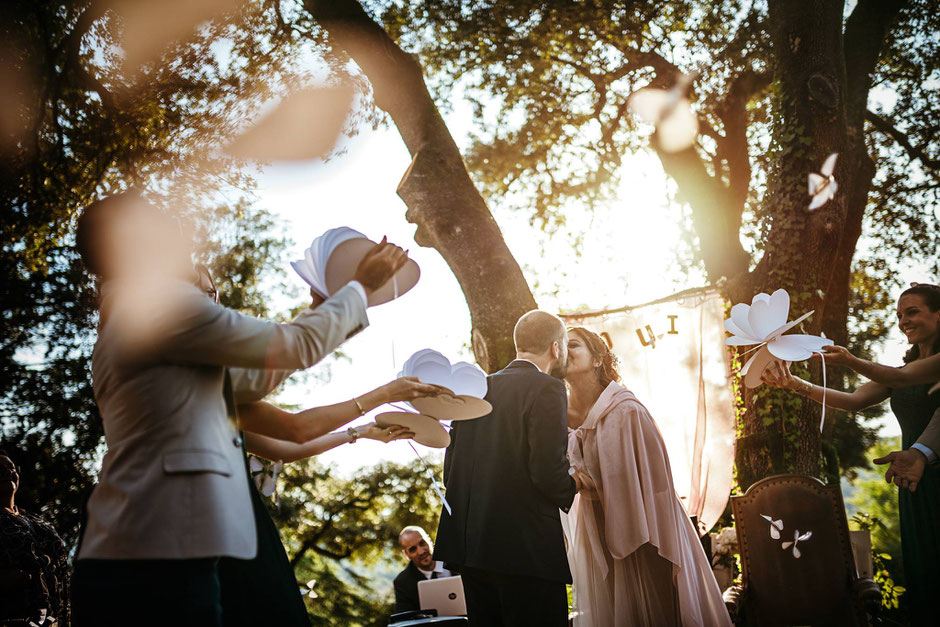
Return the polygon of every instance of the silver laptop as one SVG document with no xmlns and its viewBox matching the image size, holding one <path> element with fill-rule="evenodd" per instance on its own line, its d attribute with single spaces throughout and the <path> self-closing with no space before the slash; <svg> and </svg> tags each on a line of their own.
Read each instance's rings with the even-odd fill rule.
<svg viewBox="0 0 940 627">
<path fill-rule="evenodd" d="M 467 613 L 465 597 L 461 577 L 457 574 L 456 576 L 433 579 L 418 582 L 418 593 L 421 610 L 432 609 L 436 610 L 438 616 L 465 616 Z"/>
</svg>

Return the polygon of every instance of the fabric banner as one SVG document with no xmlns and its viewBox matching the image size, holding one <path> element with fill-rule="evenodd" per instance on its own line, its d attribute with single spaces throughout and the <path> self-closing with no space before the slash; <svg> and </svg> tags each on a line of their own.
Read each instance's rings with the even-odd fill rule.
<svg viewBox="0 0 940 627">
<path fill-rule="evenodd" d="M 605 337 L 618 358 L 622 382 L 648 409 L 659 427 L 667 447 L 676 491 L 690 515 L 697 516 L 702 535 L 712 528 L 726 507 L 732 486 L 734 450 L 734 399 L 731 384 L 730 357 L 724 342 L 724 302 L 714 290 L 690 290 L 649 304 L 599 312 L 587 312 L 563 316 L 568 324 L 586 326 Z"/>
</svg>

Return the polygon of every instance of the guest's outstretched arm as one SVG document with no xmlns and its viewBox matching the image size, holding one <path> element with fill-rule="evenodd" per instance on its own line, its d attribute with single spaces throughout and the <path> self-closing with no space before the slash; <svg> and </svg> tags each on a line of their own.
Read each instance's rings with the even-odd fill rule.
<svg viewBox="0 0 940 627">
<path fill-rule="evenodd" d="M 822 404 L 824 389 L 827 407 L 848 411 L 858 411 L 881 403 L 890 396 L 890 388 L 881 384 L 872 382 L 866 383 L 851 392 L 843 392 L 818 386 L 793 375 L 786 364 L 778 361 L 769 366 L 762 379 L 766 384 L 783 389 L 788 389 Z"/>
<path fill-rule="evenodd" d="M 825 355 L 826 363 L 833 365 L 843 365 L 863 376 L 873 381 L 889 387 L 901 387 L 940 382 L 940 354 L 935 355 L 906 364 L 899 368 L 888 366 L 859 358 L 851 354 L 846 348 L 838 346 L 827 346 Z"/>
<path fill-rule="evenodd" d="M 385 403 L 400 401 L 408 401 L 423 397 L 452 393 L 444 388 L 422 383 L 415 377 L 402 377 L 360 396 L 340 403 L 293 412 L 286 411 L 264 402 L 249 403 L 238 406 L 239 426 L 246 431 L 298 444 L 305 444 L 338 428 Z"/>
<path fill-rule="evenodd" d="M 321 454 L 344 444 L 352 443 L 361 438 L 386 442 L 413 437 L 414 434 L 399 426 L 381 427 L 374 423 L 365 424 L 345 430 L 330 433 L 301 444 L 277 439 L 255 433 L 245 432 L 247 450 L 254 455 L 274 461 L 293 462 Z"/>
</svg>

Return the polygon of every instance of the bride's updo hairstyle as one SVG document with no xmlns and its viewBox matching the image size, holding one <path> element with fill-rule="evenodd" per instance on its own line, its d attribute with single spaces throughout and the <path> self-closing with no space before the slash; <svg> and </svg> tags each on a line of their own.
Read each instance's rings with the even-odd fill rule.
<svg viewBox="0 0 940 627">
<path fill-rule="evenodd" d="M 593 359 L 601 363 L 595 368 L 595 374 L 603 387 L 607 386 L 613 381 L 620 381 L 621 377 L 617 369 L 617 357 L 613 354 L 604 338 L 585 327 L 577 326 L 568 328 L 569 337 L 573 333 L 584 342 Z"/>
</svg>

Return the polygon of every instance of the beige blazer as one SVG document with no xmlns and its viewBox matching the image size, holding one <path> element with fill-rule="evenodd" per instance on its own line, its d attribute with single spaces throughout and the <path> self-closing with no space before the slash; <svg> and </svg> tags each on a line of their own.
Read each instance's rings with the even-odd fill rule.
<svg viewBox="0 0 940 627">
<path fill-rule="evenodd" d="M 94 393 L 104 425 L 107 447 L 97 485 L 88 504 L 88 520 L 78 555 L 79 559 L 178 559 L 218 556 L 252 558 L 256 553 L 255 525 L 238 434 L 226 410 L 223 388 L 225 367 L 231 367 L 235 396 L 243 401 L 262 397 L 291 371 L 310 367 L 368 324 L 364 300 L 351 285 L 343 288 L 314 311 L 307 309 L 288 324 L 277 324 L 241 315 L 212 302 L 197 288 L 182 281 L 167 281 L 165 285 L 144 287 L 111 282 L 102 287 L 101 317 L 92 362 Z"/>
</svg>

